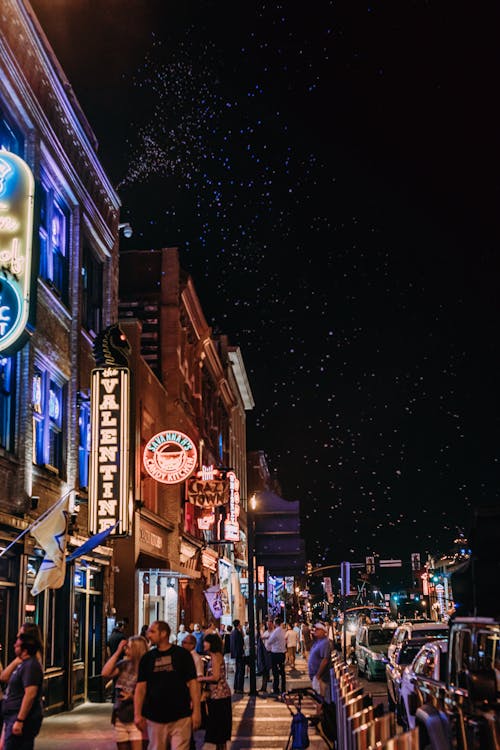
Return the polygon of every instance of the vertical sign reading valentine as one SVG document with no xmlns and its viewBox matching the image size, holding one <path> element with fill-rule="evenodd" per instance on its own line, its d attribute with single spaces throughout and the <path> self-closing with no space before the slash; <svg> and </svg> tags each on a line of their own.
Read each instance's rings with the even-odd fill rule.
<svg viewBox="0 0 500 750">
<path fill-rule="evenodd" d="M 118 523 L 117 529 L 111 533 L 117 535 L 128 535 L 131 530 L 131 517 L 128 494 L 129 470 L 129 383 L 130 373 L 129 368 L 110 366 L 93 370 L 91 382 L 91 451 L 89 471 L 89 534 L 96 534 Z"/>
<path fill-rule="evenodd" d="M 229 500 L 228 517 L 224 523 L 224 539 L 227 541 L 239 541 L 240 536 L 239 529 L 240 497 L 240 482 L 233 471 L 229 471 L 226 476 L 229 486 Z"/>
</svg>

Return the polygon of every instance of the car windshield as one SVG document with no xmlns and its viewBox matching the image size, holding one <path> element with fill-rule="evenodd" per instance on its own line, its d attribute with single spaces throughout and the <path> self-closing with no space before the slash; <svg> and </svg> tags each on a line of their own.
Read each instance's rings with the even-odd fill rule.
<svg viewBox="0 0 500 750">
<path fill-rule="evenodd" d="M 368 644 L 372 646 L 375 645 L 385 645 L 390 643 L 392 639 L 394 633 L 394 629 L 386 628 L 380 629 L 374 629 L 368 631 Z"/>
<path fill-rule="evenodd" d="M 436 639 L 446 637 L 448 636 L 448 626 L 443 628 L 439 628 L 417 629 L 412 630 L 412 638 L 424 638 L 429 636 Z"/>
</svg>

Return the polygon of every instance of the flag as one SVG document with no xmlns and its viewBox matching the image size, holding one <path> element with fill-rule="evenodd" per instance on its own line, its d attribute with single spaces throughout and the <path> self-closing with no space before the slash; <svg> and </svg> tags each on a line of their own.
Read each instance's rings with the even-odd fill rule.
<svg viewBox="0 0 500 750">
<path fill-rule="evenodd" d="M 211 587 L 204 591 L 205 596 L 209 607 L 215 619 L 219 619 L 223 614 L 223 605 L 220 587 L 219 584 Z"/>
<path fill-rule="evenodd" d="M 115 524 L 88 539 L 79 547 L 70 554 L 66 559 L 66 563 L 70 562 L 82 555 L 93 550 L 103 542 L 104 542 L 114 529 L 118 526 L 119 522 L 116 522 Z"/>
<path fill-rule="evenodd" d="M 61 587 L 64 583 L 66 567 L 65 556 L 67 539 L 68 517 L 69 496 L 65 496 L 54 505 L 40 520 L 36 522 L 30 530 L 31 535 L 35 537 L 38 544 L 45 552 L 45 556 L 40 567 L 30 593 L 35 596 L 48 588 L 56 589 Z"/>
</svg>

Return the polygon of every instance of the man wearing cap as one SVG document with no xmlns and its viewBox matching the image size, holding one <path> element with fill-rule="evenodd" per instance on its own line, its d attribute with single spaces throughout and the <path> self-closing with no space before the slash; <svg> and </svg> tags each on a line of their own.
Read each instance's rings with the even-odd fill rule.
<svg viewBox="0 0 500 750">
<path fill-rule="evenodd" d="M 308 662 L 308 673 L 311 680 L 313 689 L 321 695 L 327 703 L 331 702 L 330 697 L 329 685 L 330 677 L 329 673 L 331 660 L 331 645 L 328 636 L 328 629 L 326 625 L 321 622 L 316 622 L 313 626 L 313 641 Z"/>
</svg>

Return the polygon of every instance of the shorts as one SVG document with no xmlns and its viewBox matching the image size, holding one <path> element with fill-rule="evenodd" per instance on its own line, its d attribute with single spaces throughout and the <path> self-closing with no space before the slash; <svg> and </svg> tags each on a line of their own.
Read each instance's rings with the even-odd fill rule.
<svg viewBox="0 0 500 750">
<path fill-rule="evenodd" d="M 117 743 L 134 741 L 140 741 L 143 739 L 147 739 L 147 735 L 143 735 L 141 731 L 136 727 L 134 723 L 123 723 L 117 718 L 114 725 L 115 731 L 115 740 Z"/>
</svg>

